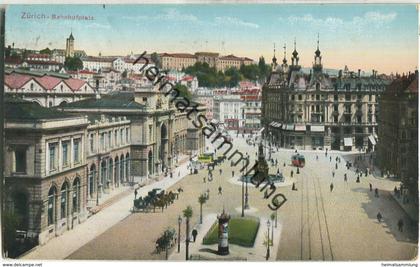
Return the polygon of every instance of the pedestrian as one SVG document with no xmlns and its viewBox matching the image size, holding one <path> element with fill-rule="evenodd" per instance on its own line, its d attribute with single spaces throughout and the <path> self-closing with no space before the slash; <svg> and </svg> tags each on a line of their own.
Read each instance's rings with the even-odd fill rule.
<svg viewBox="0 0 420 267">
<path fill-rule="evenodd" d="M 222 195 L 222 188 L 220 185 L 218 188 L 218 194 L 221 195 Z"/>
<path fill-rule="evenodd" d="M 381 222 L 382 218 L 383 218 L 381 213 L 379 212 L 378 211 L 377 218 L 378 222 Z"/>
<path fill-rule="evenodd" d="M 330 163 L 332 161 L 332 157 L 330 155 Z"/>
<path fill-rule="evenodd" d="M 222 169 L 219 169 L 219 173 L 221 176 L 222 172 Z"/>
<path fill-rule="evenodd" d="M 398 222 L 398 230 L 401 232 L 403 232 L 403 226 L 404 224 L 402 219 L 399 219 Z"/>
<path fill-rule="evenodd" d="M 286 167 L 286 163 L 284 163 L 283 166 Z"/>
<path fill-rule="evenodd" d="M 292 190 L 294 191 L 298 191 L 297 190 L 295 183 L 293 182 L 292 186 Z"/>
<path fill-rule="evenodd" d="M 335 169 L 338 169 L 338 164 L 336 162 L 335 167 Z"/>
<path fill-rule="evenodd" d="M 291 177 L 293 177 L 293 170 L 291 170 Z"/>
<path fill-rule="evenodd" d="M 196 238 L 198 233 L 196 229 L 194 228 L 192 232 L 193 240 L 194 244 L 196 240 Z"/>
<path fill-rule="evenodd" d="M 178 171 L 178 177 L 180 177 L 180 171 Z"/>
<path fill-rule="evenodd" d="M 278 167 L 277 172 L 278 175 L 280 172 Z"/>
<path fill-rule="evenodd" d="M 173 172 L 170 172 L 170 178 L 173 178 Z"/>
<path fill-rule="evenodd" d="M 344 177 L 344 181 L 347 182 L 347 174 L 345 172 Z"/>
<path fill-rule="evenodd" d="M 316 155 L 316 160 L 318 160 L 318 155 Z"/>
<path fill-rule="evenodd" d="M 358 174 L 356 181 L 356 183 L 360 183 L 360 178 Z"/>
<path fill-rule="evenodd" d="M 234 177 L 234 171 L 232 171 L 232 177 Z"/>
<path fill-rule="evenodd" d="M 379 189 L 375 188 L 375 197 L 379 197 L 378 190 Z"/>
<path fill-rule="evenodd" d="M 333 170 L 332 172 L 332 176 L 334 179 L 335 175 L 335 172 Z"/>
<path fill-rule="evenodd" d="M 394 190 L 394 194 L 396 197 L 398 190 L 396 186 L 395 185 Z"/>
<path fill-rule="evenodd" d="M 372 191 L 372 184 L 370 182 L 369 185 L 370 191 Z"/>
<path fill-rule="evenodd" d="M 206 177 L 203 177 L 203 183 L 206 183 Z"/>
<path fill-rule="evenodd" d="M 334 187 L 333 183 L 331 183 L 330 186 L 330 192 L 332 192 Z"/>
<path fill-rule="evenodd" d="M 135 198 L 136 200 L 138 192 L 136 188 L 134 192 Z"/>
</svg>

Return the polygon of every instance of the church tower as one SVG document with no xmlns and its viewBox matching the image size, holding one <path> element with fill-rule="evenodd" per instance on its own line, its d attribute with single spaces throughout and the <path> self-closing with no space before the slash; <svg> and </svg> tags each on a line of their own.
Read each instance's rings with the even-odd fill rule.
<svg viewBox="0 0 420 267">
<path fill-rule="evenodd" d="M 65 56 L 68 57 L 73 57 L 74 55 L 74 38 L 72 34 L 72 32 L 69 37 L 69 38 L 66 39 L 66 47 Z"/>
<path fill-rule="evenodd" d="M 317 46 L 317 50 L 315 51 L 314 62 L 313 67 L 314 73 L 317 72 L 322 72 L 322 64 L 321 59 L 322 61 L 321 51 L 319 49 L 319 33 L 318 35 Z"/>
</svg>

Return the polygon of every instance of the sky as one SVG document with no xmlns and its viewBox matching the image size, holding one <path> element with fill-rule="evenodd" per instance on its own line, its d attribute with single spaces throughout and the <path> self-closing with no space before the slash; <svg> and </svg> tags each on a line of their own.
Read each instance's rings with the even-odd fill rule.
<svg viewBox="0 0 420 267">
<path fill-rule="evenodd" d="M 295 40 L 301 66 L 308 67 L 312 65 L 318 35 L 324 68 L 342 69 L 346 65 L 352 70 L 362 69 L 368 72 L 375 69 L 382 73 L 400 73 L 416 70 L 418 65 L 418 15 L 415 5 L 341 4 L 308 5 L 256 4 L 169 4 L 153 5 L 140 5 L 9 5 L 6 11 L 6 44 L 28 49 L 59 48 L 64 49 L 67 38 L 72 31 L 75 41 L 75 49 L 85 50 L 88 55 L 126 55 L 131 53 L 154 52 L 176 52 L 193 53 L 199 51 L 219 52 L 223 55 L 233 54 L 239 56 L 246 56 L 256 60 L 263 55 L 268 63 L 272 61 L 274 43 L 276 47 L 276 57 L 281 61 L 286 44 L 286 55 L 289 63 Z M 53 15 L 92 16 L 93 20 L 50 19 Z"/>
</svg>

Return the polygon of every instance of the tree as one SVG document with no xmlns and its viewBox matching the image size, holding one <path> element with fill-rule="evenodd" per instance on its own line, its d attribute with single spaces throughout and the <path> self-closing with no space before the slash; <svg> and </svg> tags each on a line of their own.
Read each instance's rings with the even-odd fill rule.
<svg viewBox="0 0 420 267">
<path fill-rule="evenodd" d="M 202 215 L 202 208 L 203 204 L 205 204 L 207 200 L 206 196 L 203 194 L 201 194 L 198 199 L 198 201 L 200 205 L 200 224 L 204 223 L 203 222 Z"/>
<path fill-rule="evenodd" d="M 190 218 L 192 217 L 193 213 L 192 207 L 190 206 L 186 206 L 188 207 L 184 210 L 183 211 L 183 215 L 186 219 L 186 260 L 189 260 L 189 242 L 190 240 L 189 231 L 190 233 L 189 228 Z"/>
<path fill-rule="evenodd" d="M 122 73 L 122 78 L 127 78 L 127 74 L 128 76 L 127 70 L 124 70 Z"/>
<path fill-rule="evenodd" d="M 160 59 L 159 55 L 155 52 L 154 51 L 151 55 L 151 59 L 155 64 L 157 68 L 162 68 Z"/>
<path fill-rule="evenodd" d="M 4 250 L 8 252 L 9 257 L 13 257 L 17 256 L 18 252 L 18 247 L 16 241 L 16 235 L 17 225 L 19 224 L 20 218 L 15 214 L 9 211 L 5 211 L 4 213 L 3 211 L 4 226 L 2 227 L 3 233 L 2 232 L 4 243 Z"/>
<path fill-rule="evenodd" d="M 64 64 L 64 66 L 67 70 L 76 71 L 82 69 L 83 69 L 83 63 L 79 57 L 66 57 Z"/>
<path fill-rule="evenodd" d="M 192 98 L 191 92 L 189 91 L 188 87 L 179 83 L 175 85 L 174 88 L 175 89 L 179 91 L 179 96 L 182 97 L 187 98 L 185 99 L 191 100 Z"/>
<path fill-rule="evenodd" d="M 42 54 L 46 54 L 51 55 L 52 53 L 52 52 L 48 47 L 39 51 L 41 55 Z"/>
</svg>

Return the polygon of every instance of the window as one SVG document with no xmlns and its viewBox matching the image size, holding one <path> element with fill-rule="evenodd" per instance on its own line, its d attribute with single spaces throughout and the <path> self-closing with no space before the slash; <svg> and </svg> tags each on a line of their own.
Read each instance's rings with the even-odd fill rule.
<svg viewBox="0 0 420 267">
<path fill-rule="evenodd" d="M 319 101 L 320 99 L 320 95 L 316 95 L 316 100 Z"/>
<path fill-rule="evenodd" d="M 33 91 L 34 89 L 34 84 L 32 82 L 30 85 L 30 90 Z"/>
<path fill-rule="evenodd" d="M 338 115 L 334 115 L 333 117 L 333 121 L 334 123 L 338 123 Z"/>
<path fill-rule="evenodd" d="M 55 187 L 51 187 L 48 194 L 48 225 L 51 225 L 55 223 L 55 199 L 56 191 Z"/>
<path fill-rule="evenodd" d="M 67 166 L 69 162 L 69 141 L 64 141 L 66 142 L 62 142 L 62 158 L 63 166 Z"/>
<path fill-rule="evenodd" d="M 111 130 L 108 134 L 108 147 L 110 147 L 111 149 L 112 145 L 112 132 Z"/>
<path fill-rule="evenodd" d="M 57 166 L 57 155 L 56 151 L 57 147 L 57 143 L 52 143 L 48 145 L 49 149 L 49 164 L 48 169 L 51 171 L 55 171 Z"/>
<path fill-rule="evenodd" d="M 121 146 L 123 143 L 123 129 L 120 129 L 120 133 L 119 138 Z"/>
<path fill-rule="evenodd" d="M 61 199 L 60 208 L 61 218 L 66 218 L 67 216 L 66 208 L 67 206 L 67 193 L 68 188 L 67 187 L 67 183 L 64 183 L 61 190 Z"/>
<path fill-rule="evenodd" d="M 73 197 L 72 195 L 73 212 L 75 213 L 79 212 L 80 208 L 80 200 L 79 202 L 80 196 L 80 181 L 77 177 L 73 183 Z"/>
<path fill-rule="evenodd" d="M 16 148 L 14 153 L 15 155 L 15 165 L 14 172 L 19 173 L 26 173 L 26 147 L 18 147 L 20 148 Z"/>
<path fill-rule="evenodd" d="M 298 100 L 302 100 L 302 95 L 298 95 Z"/>
<path fill-rule="evenodd" d="M 73 144 L 74 162 L 77 163 L 80 161 L 80 139 L 74 139 Z"/>
<path fill-rule="evenodd" d="M 101 149 L 101 150 L 105 150 L 105 133 L 101 133 L 100 141 Z"/>
<path fill-rule="evenodd" d="M 50 100 L 48 106 L 51 107 L 53 106 L 52 100 L 51 102 Z"/>
<path fill-rule="evenodd" d="M 118 130 L 114 130 L 114 142 L 115 146 L 118 146 L 119 145 L 118 140 Z"/>
<path fill-rule="evenodd" d="M 94 134 L 92 134 L 94 133 L 90 134 L 89 141 L 90 153 L 93 154 L 94 152 Z"/>
<path fill-rule="evenodd" d="M 338 105 L 336 103 L 334 106 L 334 111 L 338 112 Z"/>
<path fill-rule="evenodd" d="M 334 101 L 338 101 L 338 95 L 336 93 L 334 96 Z"/>
<path fill-rule="evenodd" d="M 127 127 L 125 132 L 126 134 L 126 143 L 128 144 L 130 142 L 129 139 L 129 130 Z"/>
</svg>

